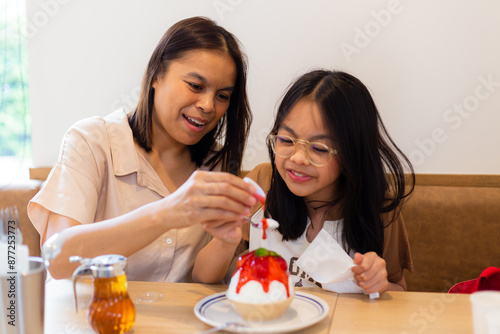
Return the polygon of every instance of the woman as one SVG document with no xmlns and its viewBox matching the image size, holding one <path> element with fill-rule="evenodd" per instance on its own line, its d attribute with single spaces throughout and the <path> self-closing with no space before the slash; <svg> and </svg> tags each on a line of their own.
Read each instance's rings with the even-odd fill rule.
<svg viewBox="0 0 500 334">
<path fill-rule="evenodd" d="M 58 163 L 53 169 L 44 187 L 31 201 L 28 208 L 30 218 L 40 234 L 42 242 L 58 232 L 65 241 L 61 254 L 51 262 L 50 273 L 55 278 L 69 277 L 77 265 L 68 262 L 69 256 L 76 255 L 87 258 L 105 254 L 120 254 L 128 257 L 129 280 L 189 281 L 197 252 L 211 240 L 210 233 L 218 238 L 214 242 L 219 247 L 232 249 L 239 241 L 242 233 L 235 226 L 242 225 L 241 216 L 249 214 L 251 206 L 255 203 L 252 194 L 255 190 L 237 177 L 241 164 L 242 152 L 251 121 L 251 116 L 246 93 L 246 62 L 234 36 L 208 19 L 197 17 L 178 22 L 167 31 L 152 54 L 144 76 L 138 106 L 129 116 L 122 109 L 104 117 L 94 117 L 78 122 L 66 133 Z"/>
</svg>

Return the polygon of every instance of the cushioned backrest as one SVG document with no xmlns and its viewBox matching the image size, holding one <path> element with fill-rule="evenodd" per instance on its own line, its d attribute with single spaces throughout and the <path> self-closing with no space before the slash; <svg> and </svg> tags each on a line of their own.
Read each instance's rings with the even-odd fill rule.
<svg viewBox="0 0 500 334">
<path fill-rule="evenodd" d="M 40 236 L 32 224 L 27 215 L 27 204 L 35 195 L 39 191 L 41 182 L 37 181 L 32 181 L 21 184 L 15 184 L 7 187 L 0 190 L 0 208 L 5 208 L 11 206 L 17 206 L 19 215 L 21 232 L 23 236 L 23 241 L 29 248 L 30 256 L 40 256 Z"/>
<path fill-rule="evenodd" d="M 445 292 L 456 283 L 467 280 L 477 278 L 486 267 L 493 266 L 500 267 L 500 188 L 490 187 L 425 186 L 417 185 L 413 194 L 403 207 L 402 212 L 409 237 L 415 272 L 405 274 L 409 291 L 426 291 Z"/>
</svg>

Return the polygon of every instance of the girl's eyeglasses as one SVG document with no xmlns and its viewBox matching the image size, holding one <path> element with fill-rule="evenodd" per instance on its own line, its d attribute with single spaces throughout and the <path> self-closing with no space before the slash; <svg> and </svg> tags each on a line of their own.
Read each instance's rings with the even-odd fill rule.
<svg viewBox="0 0 500 334">
<path fill-rule="evenodd" d="M 305 155 L 311 164 L 317 167 L 322 167 L 328 164 L 333 155 L 339 154 L 337 150 L 331 148 L 324 144 L 317 142 L 312 142 L 305 140 L 298 139 L 285 135 L 269 135 L 268 138 L 269 142 L 274 153 L 282 158 L 288 158 L 296 152 L 298 144 L 303 144 L 305 148 Z"/>
</svg>

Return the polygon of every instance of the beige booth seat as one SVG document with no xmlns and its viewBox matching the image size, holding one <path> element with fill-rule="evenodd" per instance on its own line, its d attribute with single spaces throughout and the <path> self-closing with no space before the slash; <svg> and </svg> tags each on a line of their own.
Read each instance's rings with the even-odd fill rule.
<svg viewBox="0 0 500 334">
<path fill-rule="evenodd" d="M 409 237 L 415 272 L 405 274 L 409 290 L 418 291 L 447 292 L 454 283 L 477 278 L 483 270 L 490 266 L 500 267 L 500 175 L 422 175 L 416 175 L 416 189 L 403 208 L 402 212 Z"/>
<path fill-rule="evenodd" d="M 488 266 L 500 267 L 500 175 L 429 175 L 421 174 L 416 176 L 416 187 L 413 194 L 403 207 L 402 211 L 410 242 L 415 272 L 405 274 L 409 290 L 420 291 L 444 292 L 457 282 L 476 278 Z M 32 181 L 22 184 L 15 184 L 0 190 L 0 208 L 17 205 L 20 217 L 21 227 L 25 242 L 29 247 L 31 256 L 40 255 L 40 240 L 37 232 L 29 220 L 26 211 L 28 202 L 39 190 L 42 182 L 48 175 L 50 168 L 37 168 L 29 170 Z"/>
<path fill-rule="evenodd" d="M 21 232 L 23 236 L 23 242 L 28 245 L 30 256 L 40 256 L 40 238 L 38 233 L 27 216 L 27 204 L 35 195 L 39 191 L 42 181 L 32 181 L 22 183 L 18 183 L 9 185 L 0 189 L 0 208 L 6 208 L 12 206 L 17 206 L 19 216 Z"/>
</svg>

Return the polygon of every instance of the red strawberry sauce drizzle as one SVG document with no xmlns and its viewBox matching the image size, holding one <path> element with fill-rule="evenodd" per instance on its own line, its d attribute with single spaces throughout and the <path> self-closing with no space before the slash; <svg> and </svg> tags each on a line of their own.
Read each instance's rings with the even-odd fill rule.
<svg viewBox="0 0 500 334">
<path fill-rule="evenodd" d="M 262 239 L 267 239 L 267 235 L 266 233 L 268 226 L 267 219 L 264 217 L 261 221 L 263 230 Z M 258 199 L 262 206 L 262 209 L 264 212 L 265 208 L 265 197 L 264 197 L 257 195 L 256 196 L 257 200 Z"/>
<path fill-rule="evenodd" d="M 263 239 L 265 240 L 267 237 L 266 232 L 268 227 L 268 223 L 266 218 L 265 217 L 261 220 L 263 232 L 262 236 L 262 240 Z"/>
<path fill-rule="evenodd" d="M 255 251 L 253 251 L 239 258 L 237 265 L 240 273 L 239 280 L 236 289 L 236 293 L 238 293 L 243 285 L 252 280 L 260 282 L 265 292 L 269 293 L 269 286 L 272 281 L 277 281 L 282 283 L 286 288 L 288 298 L 290 295 L 288 281 L 287 265 L 284 259 L 280 255 L 257 256 L 255 255 Z"/>
</svg>

